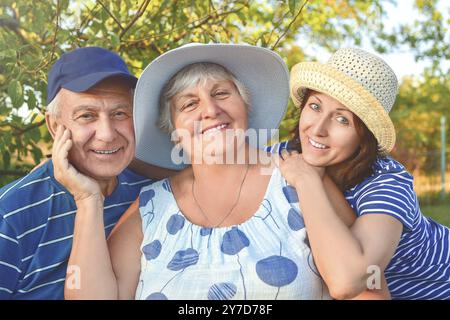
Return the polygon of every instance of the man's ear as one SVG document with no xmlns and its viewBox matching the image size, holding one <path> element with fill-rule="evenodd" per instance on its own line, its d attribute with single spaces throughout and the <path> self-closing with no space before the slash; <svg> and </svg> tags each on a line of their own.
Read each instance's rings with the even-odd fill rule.
<svg viewBox="0 0 450 320">
<path fill-rule="evenodd" d="M 55 138 L 56 133 L 58 125 L 57 119 L 55 116 L 48 114 L 50 113 L 45 113 L 45 118 L 47 127 L 53 139 Z"/>
</svg>

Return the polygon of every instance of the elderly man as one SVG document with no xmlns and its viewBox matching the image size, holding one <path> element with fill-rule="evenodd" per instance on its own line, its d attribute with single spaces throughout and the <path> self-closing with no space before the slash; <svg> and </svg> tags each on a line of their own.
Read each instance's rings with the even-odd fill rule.
<svg viewBox="0 0 450 320">
<path fill-rule="evenodd" d="M 81 172 L 97 182 L 104 197 L 104 228 L 106 237 L 126 209 L 136 198 L 142 185 L 148 184 L 150 180 L 126 169 L 134 157 L 134 136 L 132 114 L 132 95 L 137 79 L 130 74 L 123 60 L 117 55 L 107 50 L 96 47 L 86 47 L 64 54 L 53 66 L 48 77 L 46 118 L 48 130 L 53 137 L 63 128 L 70 129 L 73 144 L 68 155 L 69 162 Z M 55 180 L 52 161 L 48 161 L 24 177 L 0 189 L 0 299 L 63 299 L 67 263 L 72 245 L 76 207 L 74 199 L 66 189 Z"/>
</svg>

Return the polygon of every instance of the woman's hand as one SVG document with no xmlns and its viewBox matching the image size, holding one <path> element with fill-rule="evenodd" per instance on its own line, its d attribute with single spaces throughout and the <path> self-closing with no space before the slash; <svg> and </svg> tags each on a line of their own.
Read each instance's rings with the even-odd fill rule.
<svg viewBox="0 0 450 320">
<path fill-rule="evenodd" d="M 296 151 L 289 152 L 286 150 L 281 151 L 281 156 L 279 160 L 279 168 L 282 174 L 288 183 L 296 188 L 302 185 L 307 185 L 305 182 L 311 179 L 317 179 L 321 180 L 325 173 L 325 168 L 321 167 L 315 167 L 310 165 L 304 160 L 302 155 Z"/>
<path fill-rule="evenodd" d="M 82 174 L 73 166 L 72 166 L 68 160 L 68 155 L 69 151 L 72 146 L 71 134 L 70 130 L 61 125 L 59 125 L 56 132 L 52 150 L 52 157 L 55 177 L 73 196 L 76 202 L 95 196 L 99 197 L 103 200 L 103 196 L 99 184 L 93 179 Z"/>
</svg>

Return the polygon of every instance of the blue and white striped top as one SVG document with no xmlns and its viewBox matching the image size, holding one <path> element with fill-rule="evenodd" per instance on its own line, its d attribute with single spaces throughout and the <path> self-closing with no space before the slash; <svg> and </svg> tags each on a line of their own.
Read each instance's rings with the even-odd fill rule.
<svg viewBox="0 0 450 320">
<path fill-rule="evenodd" d="M 71 251 L 76 207 L 72 195 L 54 179 L 52 160 L 24 177 L 9 184 L 0 189 L 0 299 L 64 299 L 64 283 L 68 259 Z M 142 186 L 152 181 L 126 169 L 118 178 L 118 185 L 112 194 L 105 199 L 104 221 L 105 227 L 105 234 L 108 235 L 122 214 L 137 197 Z"/>
<path fill-rule="evenodd" d="M 344 195 L 358 216 L 366 214 L 387 214 L 399 220 L 403 226 L 403 230 L 399 244 L 394 255 L 385 271 L 386 280 L 393 299 L 433 299 L 446 300 L 450 299 L 450 229 L 421 214 L 418 200 L 413 188 L 413 177 L 405 170 L 404 166 L 392 158 L 387 157 L 377 159 L 373 167 L 373 174 L 361 183 L 346 191 Z M 288 144 L 284 142 L 267 148 L 268 152 L 280 152 Z"/>
</svg>

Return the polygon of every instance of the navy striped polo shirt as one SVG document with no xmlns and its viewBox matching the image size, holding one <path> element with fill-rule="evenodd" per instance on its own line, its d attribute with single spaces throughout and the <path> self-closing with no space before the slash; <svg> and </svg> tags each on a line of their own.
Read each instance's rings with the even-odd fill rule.
<svg viewBox="0 0 450 320">
<path fill-rule="evenodd" d="M 0 189 L 0 299 L 64 299 L 64 283 L 68 259 L 71 251 L 76 209 L 74 199 L 63 186 L 56 181 L 53 174 L 53 166 L 52 161 L 47 161 L 44 165 L 20 179 L 9 184 Z M 152 181 L 127 169 L 118 176 L 118 185 L 111 195 L 105 198 L 104 209 L 104 215 L 105 235 L 108 235 L 120 217 L 139 194 L 141 187 Z"/>
</svg>

